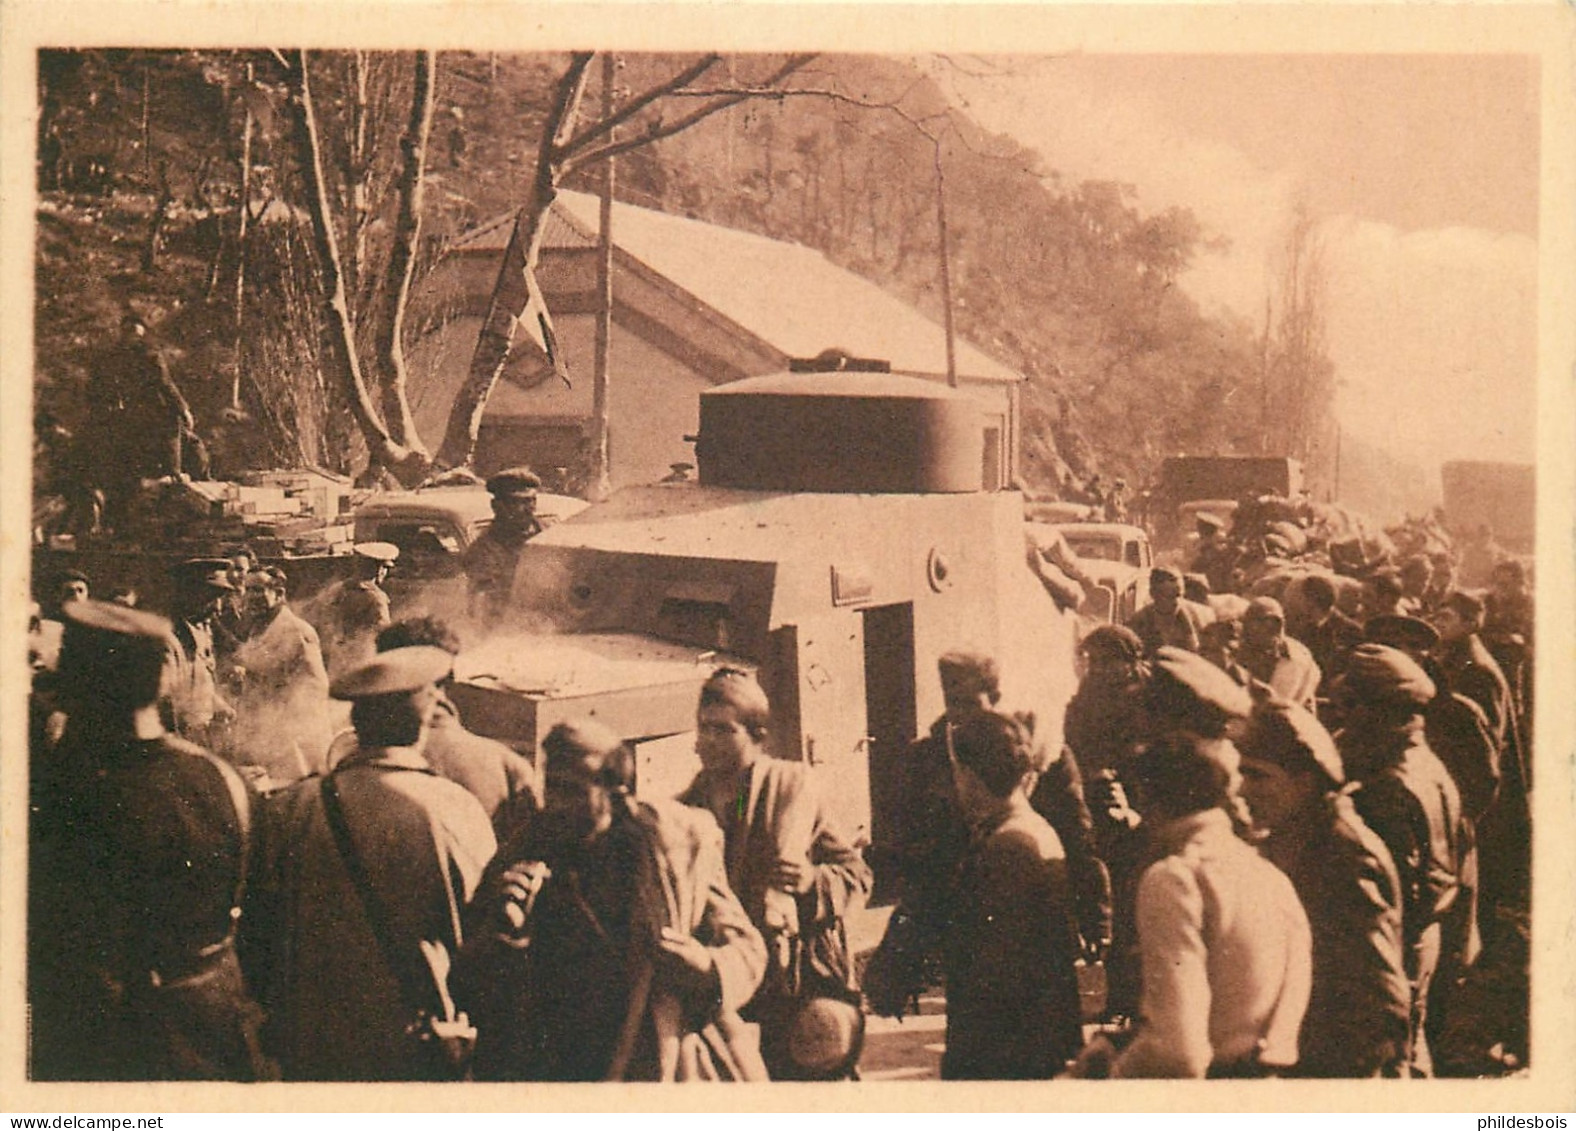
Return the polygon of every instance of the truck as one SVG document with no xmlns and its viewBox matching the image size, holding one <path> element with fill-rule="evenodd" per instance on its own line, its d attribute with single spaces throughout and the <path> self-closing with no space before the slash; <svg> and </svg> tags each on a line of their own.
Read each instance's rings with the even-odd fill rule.
<svg viewBox="0 0 1576 1131">
<path fill-rule="evenodd" d="M 1534 553 L 1536 516 L 1536 467 L 1531 464 L 1489 461 L 1448 461 L 1441 466 L 1444 515 L 1447 528 L 1458 541 L 1471 539 L 1485 525 L 1499 544 L 1514 554 L 1527 555 Z"/>
<path fill-rule="evenodd" d="M 1034 710 L 1040 736 L 1058 750 L 1065 705 L 1076 687 L 1076 616 L 1059 608 L 1030 568 L 1021 494 L 987 488 L 982 470 L 987 424 L 975 400 L 939 383 L 891 374 L 849 372 L 832 374 L 785 373 L 744 379 L 700 392 L 697 480 L 629 487 L 542 532 L 521 550 L 506 614 L 460 656 L 452 695 L 468 725 L 533 757 L 547 729 L 571 715 L 597 716 L 633 743 L 639 794 L 671 797 L 698 771 L 693 732 L 699 687 L 724 662 L 754 671 L 773 703 L 773 753 L 809 764 L 836 819 L 870 849 L 881 887 L 883 849 L 899 830 L 904 759 L 913 740 L 944 708 L 935 661 L 949 649 L 968 648 L 996 657 L 1002 671 L 1004 704 Z"/>
<path fill-rule="evenodd" d="M 1150 494 L 1147 510 L 1148 524 L 1158 550 L 1173 550 L 1179 547 L 1188 532 L 1183 526 L 1178 509 L 1197 500 L 1239 500 L 1245 496 L 1271 495 L 1294 498 L 1305 489 L 1303 470 L 1299 461 L 1290 457 L 1267 456 L 1193 456 L 1169 457 L 1162 461 L 1155 487 Z"/>
</svg>

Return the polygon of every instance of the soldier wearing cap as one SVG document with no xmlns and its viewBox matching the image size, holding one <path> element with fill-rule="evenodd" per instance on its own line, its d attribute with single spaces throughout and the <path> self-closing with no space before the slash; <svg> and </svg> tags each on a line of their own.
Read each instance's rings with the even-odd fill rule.
<svg viewBox="0 0 1576 1131">
<path fill-rule="evenodd" d="M 206 751 L 165 732 L 158 705 L 172 625 L 162 617 L 110 604 L 85 599 L 68 604 L 58 686 L 68 720 L 60 745 L 35 769 L 29 906 L 31 1073 L 38 1080 L 259 1079 L 269 1074 L 256 1044 L 258 1009 L 247 993 L 232 943 L 246 871 L 251 799 L 238 773 Z"/>
<path fill-rule="evenodd" d="M 452 678 L 439 683 L 439 695 L 423 755 L 438 774 L 459 784 L 475 795 L 494 823 L 495 831 L 501 838 L 512 824 L 540 810 L 541 800 L 536 771 L 530 761 L 502 742 L 468 731 L 448 693 Z M 434 617 L 416 617 L 395 622 L 377 634 L 376 645 L 378 652 L 419 645 L 440 647 L 454 656 L 460 652 L 460 637 L 443 621 Z"/>
<path fill-rule="evenodd" d="M 1344 1078 L 1400 1075 L 1408 1059 L 1410 988 L 1403 965 L 1399 879 L 1387 847 L 1357 814 L 1333 738 L 1309 711 L 1267 696 L 1257 701 L 1246 733 L 1240 740 L 1242 787 L 1264 855 L 1290 878 L 1308 916 L 1312 932 L 1312 992 L 1300 1039 L 1298 1076 Z"/>
<path fill-rule="evenodd" d="M 767 956 L 761 937 L 728 884 L 722 834 L 710 814 L 669 800 L 644 802 L 633 797 L 634 757 L 622 737 L 592 718 L 560 722 L 545 736 L 546 802 L 542 814 L 510 831 L 466 913 L 467 944 L 454 968 L 455 995 L 479 1026 L 475 1068 L 477 1079 L 581 1081 L 613 1080 L 766 1079 L 766 1071 L 737 1012 L 759 986 Z"/>
<path fill-rule="evenodd" d="M 1299 641 L 1285 634 L 1285 615 L 1279 602 L 1272 597 L 1262 596 L 1251 599 L 1242 617 L 1242 641 L 1236 651 L 1236 659 L 1255 679 L 1268 686 L 1281 698 L 1313 712 L 1316 708 L 1316 693 L 1321 681 L 1321 673 L 1308 648 Z"/>
<path fill-rule="evenodd" d="M 1424 737 L 1456 785 L 1461 801 L 1461 822 L 1459 883 L 1461 892 L 1443 923 L 1440 965 L 1430 989 L 1429 1038 L 1436 1073 L 1454 1075 L 1452 1062 L 1466 1052 L 1458 1040 L 1445 1040 L 1444 1021 L 1451 1011 L 1451 996 L 1483 949 L 1479 909 L 1482 884 L 1477 830 L 1494 801 L 1500 785 L 1500 757 L 1487 716 L 1475 701 L 1449 689 L 1432 652 L 1439 647 L 1439 634 L 1428 622 L 1414 617 L 1381 617 L 1370 619 L 1365 630 L 1370 642 L 1398 649 L 1418 664 L 1435 684 L 1437 692 L 1424 709 Z"/>
<path fill-rule="evenodd" d="M 234 709 L 219 689 L 213 622 L 226 596 L 232 591 L 227 559 L 195 558 L 181 563 L 175 570 L 175 611 L 173 636 L 168 659 L 168 725 L 182 737 L 222 752 L 227 742 L 227 728 L 234 718 Z"/>
<path fill-rule="evenodd" d="M 314 603 L 319 612 L 316 626 L 320 635 L 329 678 L 335 678 L 367 660 L 373 653 L 376 633 L 391 623 L 390 598 L 382 587 L 399 555 L 399 546 L 384 542 L 365 542 L 354 545 L 355 576 L 328 587 Z"/>
<path fill-rule="evenodd" d="M 1345 723 L 1336 736 L 1347 774 L 1361 786 L 1353 796 L 1359 814 L 1388 846 L 1401 883 L 1405 970 L 1411 982 L 1410 1070 L 1419 1076 L 1432 1073 L 1425 1031 L 1430 985 L 1440 962 L 1443 922 L 1459 898 L 1463 830 L 1460 796 L 1453 779 L 1425 741 L 1423 714 L 1437 689 L 1422 668 L 1402 651 L 1365 643 L 1354 650 L 1346 673 L 1336 690 Z"/>
<path fill-rule="evenodd" d="M 1199 631 L 1203 622 L 1197 605 L 1182 599 L 1183 581 L 1180 573 L 1168 567 L 1155 567 L 1150 574 L 1151 603 L 1138 610 L 1128 625 L 1143 642 L 1146 657 L 1152 656 L 1163 646 L 1179 647 L 1196 652 L 1199 646 Z"/>
<path fill-rule="evenodd" d="M 283 785 L 326 768 L 324 756 L 331 736 L 327 711 L 329 681 L 317 631 L 287 604 L 287 577 L 278 566 L 250 572 L 245 579 L 246 618 L 251 627 L 232 657 L 232 677 L 238 687 L 234 750 L 238 760 L 262 768 L 273 785 Z"/>
<path fill-rule="evenodd" d="M 286 1080 L 400 1080 L 445 1078 L 453 1069 L 436 1055 L 439 1045 L 410 1030 L 418 1015 L 464 1029 L 446 984 L 449 960 L 463 942 L 459 915 L 497 847 L 488 817 L 471 793 L 434 773 L 421 754 L 439 692 L 435 685 L 451 671 L 452 656 L 438 647 L 410 647 L 385 652 L 337 677 L 330 689 L 335 698 L 349 701 L 358 747 L 324 778 L 309 777 L 272 796 L 260 842 L 243 938 L 248 971 L 269 1014 L 268 1036 Z"/>
<path fill-rule="evenodd" d="M 526 542 L 541 532 L 542 527 L 535 513 L 536 496 L 541 484 L 540 478 L 527 467 L 518 467 L 497 473 L 488 479 L 487 488 L 492 497 L 494 520 L 488 528 L 465 552 L 462 564 L 468 579 L 471 615 L 476 618 L 495 619 L 507 605 L 518 557 Z"/>
<path fill-rule="evenodd" d="M 1079 1074 L 1130 1077 L 1234 1077 L 1279 1075 L 1298 1062 L 1298 1034 L 1311 992 L 1311 945 L 1308 921 L 1289 879 L 1237 835 L 1234 826 L 1241 810 L 1239 754 L 1223 730 L 1250 712 L 1247 693 L 1204 659 L 1170 647 L 1158 656 L 1159 702 L 1179 707 L 1175 724 L 1134 762 L 1132 774 L 1154 861 L 1138 883 L 1136 913 L 1143 982 L 1138 1024 L 1133 1039 L 1119 1055 L 1101 1038 L 1080 1059 Z"/>
</svg>

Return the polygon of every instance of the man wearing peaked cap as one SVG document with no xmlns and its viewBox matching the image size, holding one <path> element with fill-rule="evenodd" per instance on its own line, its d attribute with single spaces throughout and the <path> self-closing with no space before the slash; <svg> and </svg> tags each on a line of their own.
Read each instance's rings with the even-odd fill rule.
<svg viewBox="0 0 1576 1131">
<path fill-rule="evenodd" d="M 1242 786 L 1264 854 L 1289 877 L 1307 913 L 1312 933 L 1313 989 L 1300 1037 L 1298 1076 L 1344 1078 L 1400 1075 L 1408 1056 L 1410 989 L 1402 959 L 1400 885 L 1388 848 L 1358 815 L 1349 790 L 1341 790 L 1344 773 L 1335 741 L 1311 713 L 1271 695 L 1257 701 L 1247 730 L 1240 740 Z"/>
<path fill-rule="evenodd" d="M 393 649 L 379 654 L 355 668 L 340 675 L 330 686 L 330 694 L 333 698 L 355 702 L 415 693 L 444 679 L 452 672 L 453 656 L 442 648 L 422 645 Z"/>
<path fill-rule="evenodd" d="M 267 1011 L 283 1076 L 289 1080 L 436 1080 L 439 1066 L 406 1031 L 419 1008 L 447 1027 L 468 1028 L 464 1014 L 456 1014 L 447 984 L 448 960 L 464 942 L 456 912 L 471 896 L 497 846 L 487 814 L 469 791 L 435 774 L 421 755 L 438 694 L 435 684 L 450 673 L 453 657 L 441 647 L 415 646 L 386 651 L 340 674 L 330 687 L 334 697 L 349 701 L 358 747 L 323 778 L 309 777 L 274 795 L 274 819 L 260 848 L 245 934 L 250 974 Z"/>
<path fill-rule="evenodd" d="M 1435 697 L 1436 687 L 1421 666 L 1403 652 L 1374 643 L 1357 646 L 1334 696 L 1344 703 L 1344 725 L 1336 737 L 1347 773 L 1360 786 L 1353 797 L 1358 812 L 1389 849 L 1401 883 L 1404 961 L 1411 988 L 1409 1072 L 1429 1076 L 1433 1068 L 1425 1033 L 1431 984 L 1441 959 L 1443 922 L 1460 896 L 1462 856 L 1468 837 L 1457 786 L 1426 740 L 1423 717 L 1426 705 Z"/>
<path fill-rule="evenodd" d="M 316 626 L 320 635 L 326 668 L 331 679 L 360 664 L 373 654 L 375 634 L 391 622 L 390 598 L 382 586 L 399 555 L 399 546 L 385 542 L 364 542 L 354 545 L 354 576 L 330 586 L 317 600 L 316 606 L 320 611 Z"/>
<path fill-rule="evenodd" d="M 227 744 L 228 728 L 236 712 L 220 690 L 213 624 L 226 596 L 234 590 L 229 575 L 230 562 L 220 558 L 190 558 L 173 569 L 175 587 L 174 644 L 169 651 L 168 723 L 183 738 L 220 751 Z"/>
<path fill-rule="evenodd" d="M 68 605 L 59 670 L 60 700 L 68 715 L 65 732 L 49 760 L 35 768 L 29 880 L 29 982 L 32 1076 L 48 1080 L 261 1079 L 269 1072 L 256 1050 L 257 1007 L 246 994 L 233 944 L 234 915 L 242 884 L 251 799 L 240 776 L 219 758 L 166 732 L 158 708 L 168 649 L 174 645 L 171 622 L 150 613 L 86 599 Z M 159 987 L 190 978 L 207 987 L 200 1016 Z"/>
<path fill-rule="evenodd" d="M 541 806 L 541 793 L 536 766 L 502 742 L 468 731 L 448 693 L 449 675 L 438 681 L 439 698 L 432 719 L 424 755 L 437 773 L 465 787 L 483 804 L 501 841 L 513 823 L 532 818 Z M 399 620 L 378 634 L 376 643 L 379 653 L 420 645 L 439 647 L 453 656 L 460 652 L 460 637 L 440 618 L 425 616 Z"/>
<path fill-rule="evenodd" d="M 519 555 L 526 542 L 541 532 L 542 527 L 535 513 L 536 496 L 541 484 L 539 477 L 527 467 L 517 467 L 496 473 L 487 480 L 487 489 L 492 496 L 493 522 L 465 552 L 462 564 L 468 580 L 471 617 L 485 619 L 497 618 L 507 606 Z"/>
</svg>

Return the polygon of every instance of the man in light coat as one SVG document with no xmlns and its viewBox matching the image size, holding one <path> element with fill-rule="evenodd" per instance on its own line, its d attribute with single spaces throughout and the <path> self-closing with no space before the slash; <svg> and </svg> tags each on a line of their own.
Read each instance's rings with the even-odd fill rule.
<svg viewBox="0 0 1576 1131">
<path fill-rule="evenodd" d="M 775 1079 L 800 1074 L 786 1048 L 794 1000 L 781 981 L 787 951 L 795 939 L 805 945 L 820 931 L 841 932 L 840 922 L 869 896 L 872 873 L 851 841 L 831 822 L 806 765 L 774 757 L 766 750 L 771 705 L 752 675 L 734 668 L 719 668 L 703 686 L 698 706 L 696 748 L 704 768 L 678 800 L 711 813 L 724 832 L 729 883 L 767 943 L 772 964 L 765 985 L 743 1014 L 763 1024 L 763 1053 Z M 850 1000 L 857 1000 L 851 967 L 816 971 L 818 977 L 838 981 Z"/>
<path fill-rule="evenodd" d="M 288 607 L 286 574 L 276 566 L 250 573 L 245 580 L 248 633 L 232 655 L 231 678 L 239 688 L 236 698 L 237 719 L 232 750 L 238 761 L 262 768 L 272 785 L 281 786 L 325 770 L 325 753 L 331 736 L 327 709 L 329 682 L 316 629 Z"/>
</svg>

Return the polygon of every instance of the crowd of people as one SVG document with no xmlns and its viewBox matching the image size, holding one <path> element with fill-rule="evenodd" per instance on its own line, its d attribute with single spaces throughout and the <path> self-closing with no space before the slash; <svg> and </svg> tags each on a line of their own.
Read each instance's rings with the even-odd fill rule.
<svg viewBox="0 0 1576 1131">
<path fill-rule="evenodd" d="M 1379 588 L 1349 617 L 1329 577 L 1300 576 L 1295 599 L 1244 594 L 1236 604 L 1188 596 L 1190 577 L 1156 568 L 1149 603 L 1128 625 L 1102 624 L 1081 635 L 1082 677 L 1058 736 L 1002 698 L 996 658 L 958 650 L 939 658 L 944 711 L 905 757 L 891 860 L 897 905 L 873 955 L 851 954 L 847 924 L 873 889 L 865 852 L 834 821 L 807 766 L 773 756 L 772 704 L 751 672 L 723 666 L 703 682 L 695 709 L 699 774 L 674 800 L 637 796 L 630 738 L 589 717 L 559 722 L 529 757 L 470 731 L 447 692 L 461 640 L 432 616 L 394 621 L 381 583 L 397 552 L 377 543 L 358 547 L 359 573 L 318 604 L 335 617 L 317 628 L 291 609 L 287 575 L 244 554 L 182 563 L 168 618 L 139 608 L 135 592 L 95 601 L 88 577 L 67 577 L 58 596 L 61 639 L 34 693 L 29 938 L 32 1074 L 38 1079 L 431 1080 L 832 1080 L 856 1078 L 867 1012 L 901 1017 L 931 985 L 946 987 L 945 1078 L 1481 1075 L 1526 1060 L 1525 1001 L 1504 1026 L 1484 1025 L 1482 971 L 1523 963 L 1529 883 L 1531 597 L 1517 562 L 1500 562 L 1483 597 L 1401 568 L 1393 601 Z M 514 536 L 486 551 L 473 597 L 494 603 Z M 532 485 L 512 479 L 494 493 L 512 497 Z"/>
</svg>

